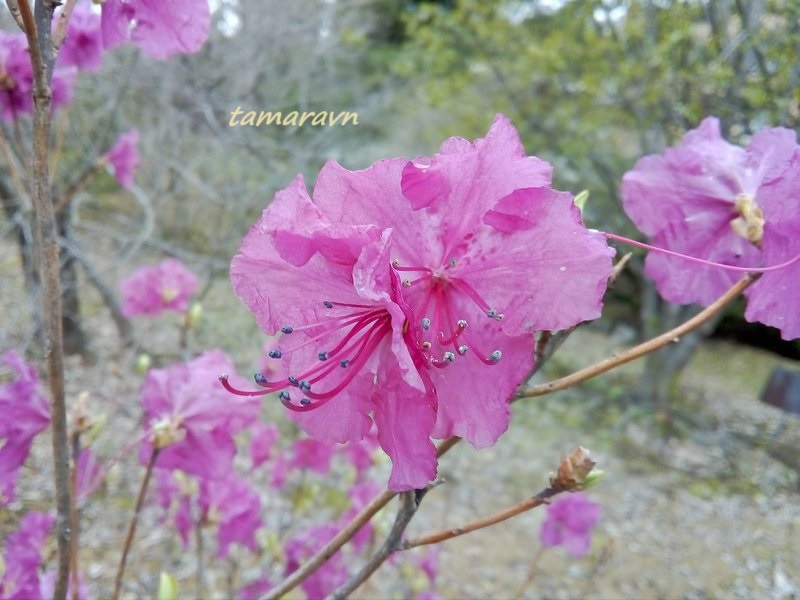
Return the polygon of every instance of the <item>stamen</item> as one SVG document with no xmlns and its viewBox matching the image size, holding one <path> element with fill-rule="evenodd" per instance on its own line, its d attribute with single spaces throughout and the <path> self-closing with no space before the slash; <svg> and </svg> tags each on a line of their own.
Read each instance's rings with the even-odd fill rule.
<svg viewBox="0 0 800 600">
<path fill-rule="evenodd" d="M 426 273 L 433 274 L 433 270 L 427 267 L 401 266 L 398 260 L 392 260 L 392 266 L 396 271 L 413 272 L 422 272 Z"/>
<path fill-rule="evenodd" d="M 298 381 L 296 377 L 290 375 L 287 380 L 288 380 L 289 385 L 296 387 L 299 385 Z"/>
<path fill-rule="evenodd" d="M 272 358 L 279 358 L 283 356 L 283 352 L 282 352 L 276 348 L 274 349 L 269 351 L 269 357 Z"/>
<path fill-rule="evenodd" d="M 278 396 L 281 401 L 290 401 L 290 396 L 288 392 L 284 390 L 283 390 L 279 392 Z"/>
<path fill-rule="evenodd" d="M 421 321 L 421 325 L 423 330 L 427 331 L 430 329 L 431 323 L 431 319 L 427 317 L 424 317 Z"/>
<path fill-rule="evenodd" d="M 280 329 L 282 333 L 287 335 L 293 333 L 294 330 L 293 327 L 289 326 L 284 326 Z"/>
<path fill-rule="evenodd" d="M 264 386 L 268 385 L 268 383 L 267 379 L 264 375 L 263 373 L 258 372 L 254 374 L 254 380 L 256 384 L 263 387 Z"/>
<path fill-rule="evenodd" d="M 328 360 L 330 354 L 326 351 L 322 351 L 318 353 L 318 357 L 320 361 L 324 361 Z"/>
<path fill-rule="evenodd" d="M 745 273 L 765 273 L 782 269 L 792 265 L 800 260 L 800 254 L 787 261 L 779 264 L 766 267 L 742 267 L 724 264 L 706 260 L 672 251 L 654 246 L 611 233 L 603 232 L 608 238 L 637 247 L 675 257 L 683 259 L 694 263 L 729 271 Z"/>
<path fill-rule="evenodd" d="M 462 345 L 458 347 L 458 353 L 461 355 L 465 355 L 468 350 L 468 346 L 466 345 Z"/>
<path fill-rule="evenodd" d="M 330 301 L 326 301 L 328 300 L 322 302 L 325 308 L 333 308 L 333 303 Z"/>
</svg>

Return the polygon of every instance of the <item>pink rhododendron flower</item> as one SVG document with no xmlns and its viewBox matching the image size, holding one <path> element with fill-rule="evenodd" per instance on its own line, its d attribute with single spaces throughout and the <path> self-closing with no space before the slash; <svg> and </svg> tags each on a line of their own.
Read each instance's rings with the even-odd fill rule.
<svg viewBox="0 0 800 600">
<path fill-rule="evenodd" d="M 259 423 L 253 425 L 250 429 L 251 434 L 250 447 L 250 456 L 253 468 L 260 466 L 272 456 L 274 446 L 280 434 L 276 425 Z"/>
<path fill-rule="evenodd" d="M 256 532 L 263 524 L 261 517 L 261 503 L 258 495 L 246 481 L 230 475 L 224 479 L 212 481 L 204 480 L 200 481 L 200 491 L 198 500 L 204 524 L 217 524 L 218 553 L 218 558 L 227 558 L 230 544 L 238 543 L 254 552 L 258 548 L 255 537 Z"/>
<path fill-rule="evenodd" d="M 98 71 L 102 62 L 103 48 L 100 29 L 100 15 L 92 11 L 87 3 L 78 3 L 74 8 L 69 20 L 66 36 L 58 56 L 58 65 L 75 67 L 82 71 L 94 72 Z M 59 12 L 54 19 L 54 28 L 59 19 Z"/>
<path fill-rule="evenodd" d="M 452 137 L 433 158 L 384 160 L 363 171 L 352 172 L 329 162 L 318 175 L 312 202 L 300 177 L 278 195 L 247 235 L 231 267 L 232 286 L 268 334 L 284 334 L 272 358 L 281 358 L 289 378 L 270 381 L 261 374 L 256 379 L 266 392 L 277 391 L 285 405 L 300 413 L 300 425 L 316 439 L 343 442 L 362 438 L 375 420 L 379 442 L 394 463 L 388 486 L 394 490 L 422 487 L 435 476 L 436 460 L 430 437 L 462 436 L 477 447 L 491 446 L 509 425 L 508 400 L 533 367 L 534 331 L 566 328 L 599 315 L 613 252 L 600 234 L 587 232 L 570 195 L 549 189 L 551 166 L 538 158 L 526 156 L 515 129 L 506 118 L 497 117 L 486 138 L 472 142 Z"/>
<path fill-rule="evenodd" d="M 260 403 L 249 398 L 234 399 L 219 386 L 217 380 L 220 372 L 234 373 L 233 363 L 220 349 L 208 351 L 187 363 L 177 364 L 165 369 L 153 369 L 147 375 L 140 395 L 145 413 L 145 428 L 149 432 L 141 447 L 141 458 L 146 464 L 155 445 L 161 449 L 155 466 L 162 468 L 177 469 L 206 478 L 217 479 L 229 475 L 236 448 L 233 437 L 257 418 L 260 411 Z"/>
<path fill-rule="evenodd" d="M 340 529 L 339 525 L 332 523 L 313 527 L 287 540 L 284 545 L 284 551 L 286 558 L 285 576 L 288 576 L 336 535 Z M 331 592 L 346 581 L 348 573 L 341 550 L 335 554 L 300 585 L 309 600 L 316 600 L 324 598 Z"/>
<path fill-rule="evenodd" d="M 592 531 L 599 520 L 601 513 L 600 506 L 589 500 L 581 493 L 571 493 L 559 498 L 547 507 L 547 515 L 542 524 L 539 534 L 539 538 L 542 545 L 549 548 L 558 546 L 562 546 L 575 558 L 586 555 L 590 549 Z"/>
<path fill-rule="evenodd" d="M 23 33 L 10 34 L 0 31 L 0 113 L 6 121 L 11 122 L 23 115 L 33 113 L 33 72 L 30 57 L 27 51 L 27 39 Z"/>
<path fill-rule="evenodd" d="M 0 574 L 0 597 L 4 600 L 37 600 L 43 597 L 40 590 L 39 569 L 41 565 L 44 546 L 48 535 L 56 518 L 46 514 L 32 511 L 25 514 L 20 524 L 19 529 L 7 537 L 3 550 L 3 564 L 5 568 Z"/>
<path fill-rule="evenodd" d="M 800 254 L 800 205 L 796 193 L 800 179 L 800 152 L 794 131 L 781 128 L 767 128 L 756 134 L 746 148 L 730 144 L 721 137 L 718 119 L 709 116 L 696 129 L 686 133 L 682 143 L 659 154 L 643 157 L 623 178 L 621 191 L 624 209 L 640 230 L 651 238 L 654 245 L 707 260 L 739 267 L 756 267 L 782 264 Z M 670 302 L 708 305 L 728 289 L 742 275 L 710 266 L 701 265 L 658 253 L 649 253 L 644 271 L 655 283 L 660 294 Z M 796 299 L 800 293 L 800 262 L 786 268 L 765 274 L 744 293 L 749 297 L 746 319 L 778 327 L 786 339 L 800 337 L 800 312 L 796 308 Z"/>
<path fill-rule="evenodd" d="M 13 499 L 19 471 L 29 454 L 35 436 L 46 428 L 50 421 L 50 406 L 48 400 L 43 393 L 34 367 L 26 363 L 15 350 L 9 350 L 0 356 L 0 445 L 0 507 Z"/>
<path fill-rule="evenodd" d="M 263 579 L 258 579 L 240 588 L 237 594 L 237 600 L 258 600 L 264 596 L 274 586 L 268 579 L 262 578 Z"/>
<path fill-rule="evenodd" d="M 81 501 L 87 498 L 94 491 L 101 480 L 101 466 L 96 460 L 93 452 L 90 449 L 86 448 L 80 451 L 76 472 L 77 494 L 77 499 Z"/>
<path fill-rule="evenodd" d="M 139 134 L 138 130 L 134 128 L 121 135 L 107 153 L 107 159 L 119 184 L 126 189 L 130 189 L 134 182 L 134 175 L 140 165 L 140 157 L 138 151 Z"/>
<path fill-rule="evenodd" d="M 198 285 L 197 276 L 189 270 L 178 259 L 168 258 L 159 264 L 140 268 L 121 282 L 122 305 L 121 309 L 124 316 L 131 317 L 143 315 L 156 316 L 167 310 L 182 312 L 187 310 L 190 297 L 196 292 Z"/>
<path fill-rule="evenodd" d="M 48 600 L 55 597 L 55 589 L 56 571 L 52 569 L 45 572 L 40 579 L 40 594 L 42 600 Z M 80 572 L 78 576 L 77 596 L 78 600 L 88 600 L 90 597 L 89 587 L 83 575 Z M 68 589 L 68 598 L 73 599 L 72 591 L 74 588 L 74 575 L 70 572 L 70 581 Z M 31 600 L 30 598 L 25 600 Z"/>
<path fill-rule="evenodd" d="M 102 35 L 105 48 L 110 49 L 127 42 L 131 42 L 138 46 L 146 55 L 156 59 L 165 59 L 177 53 L 191 54 L 198 51 L 208 37 L 210 18 L 210 12 L 207 0 L 172 0 L 165 2 L 158 0 L 105 0 L 102 5 Z"/>
<path fill-rule="evenodd" d="M 331 464 L 331 460 L 337 449 L 333 444 L 321 442 L 315 439 L 301 439 L 294 442 L 293 447 L 294 454 L 290 463 L 290 467 L 310 470 L 319 474 L 324 475 L 330 472 Z"/>
<path fill-rule="evenodd" d="M 23 33 L 11 34 L 0 31 L 0 116 L 8 122 L 13 121 L 24 115 L 32 114 L 34 109 L 33 96 L 34 77 L 26 37 Z M 54 71 L 51 85 L 52 89 L 52 111 L 70 101 L 77 69 L 58 67 Z"/>
</svg>

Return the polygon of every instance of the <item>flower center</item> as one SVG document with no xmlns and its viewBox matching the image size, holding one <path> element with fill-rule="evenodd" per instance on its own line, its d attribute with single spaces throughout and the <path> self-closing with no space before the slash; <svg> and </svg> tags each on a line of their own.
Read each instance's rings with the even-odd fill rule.
<svg viewBox="0 0 800 600">
<path fill-rule="evenodd" d="M 224 375 L 220 379 L 228 391 L 242 396 L 254 396 L 277 392 L 282 403 L 288 408 L 300 412 L 314 409 L 326 403 L 349 385 L 367 362 L 381 342 L 392 330 L 390 314 L 386 309 L 365 305 L 324 301 L 323 306 L 332 314 L 319 322 L 296 327 L 288 325 L 281 328 L 282 335 L 278 347 L 268 352 L 271 359 L 282 359 L 302 349 L 306 351 L 313 345 L 317 360 L 311 364 L 284 379 L 269 381 L 263 373 L 256 373 L 253 380 L 263 389 L 258 391 L 246 391 L 233 388 Z M 309 337 L 290 347 L 282 344 L 299 331 L 308 331 Z"/>
<path fill-rule="evenodd" d="M 429 364 L 441 369 L 455 361 L 456 357 L 471 354 L 487 365 L 497 364 L 503 353 L 497 348 L 488 353 L 468 331 L 469 321 L 458 311 L 460 306 L 472 304 L 487 318 L 500 322 L 505 316 L 490 306 L 468 282 L 453 273 L 457 262 L 452 258 L 444 267 L 433 269 L 426 267 L 401 265 L 397 259 L 391 263 L 395 271 L 420 274 L 415 278 L 405 278 L 402 284 L 413 301 L 414 314 L 421 317 L 418 323 L 411 325 L 418 328 L 416 336 Z"/>
<path fill-rule="evenodd" d="M 751 242 L 755 246 L 760 248 L 763 236 L 764 220 L 763 212 L 753 198 L 746 194 L 742 193 L 737 196 L 734 201 L 734 208 L 737 216 L 731 220 L 730 225 L 735 233 Z"/>
</svg>

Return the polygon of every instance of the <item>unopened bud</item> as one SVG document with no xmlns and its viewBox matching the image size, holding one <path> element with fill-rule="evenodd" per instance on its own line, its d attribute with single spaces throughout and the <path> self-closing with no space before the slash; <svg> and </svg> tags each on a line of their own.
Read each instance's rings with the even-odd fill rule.
<svg viewBox="0 0 800 600">
<path fill-rule="evenodd" d="M 142 353 L 137 356 L 134 366 L 136 372 L 142 375 L 146 374 L 151 367 L 152 361 L 151 357 L 147 353 Z"/>
<path fill-rule="evenodd" d="M 178 581 L 175 575 L 167 572 L 160 572 L 159 583 L 156 595 L 157 600 L 176 600 L 178 597 Z"/>
<path fill-rule="evenodd" d="M 186 314 L 186 325 L 191 328 L 196 327 L 200 320 L 203 312 L 202 304 L 198 302 L 193 302 Z"/>
<path fill-rule="evenodd" d="M 554 489 L 560 491 L 576 491 L 585 489 L 589 475 L 596 463 L 589 456 L 589 451 L 582 447 L 579 447 L 569 455 L 563 458 L 557 472 L 550 475 L 550 486 Z"/>
</svg>

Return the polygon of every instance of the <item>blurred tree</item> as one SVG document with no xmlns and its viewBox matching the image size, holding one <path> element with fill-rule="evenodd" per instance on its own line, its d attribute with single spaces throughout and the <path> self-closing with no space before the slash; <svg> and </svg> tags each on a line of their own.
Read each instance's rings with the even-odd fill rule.
<svg viewBox="0 0 800 600">
<path fill-rule="evenodd" d="M 495 112 L 504 112 L 517 124 L 528 150 L 555 163 L 555 186 L 576 191 L 589 188 L 591 195 L 585 215 L 588 222 L 607 229 L 636 235 L 618 203 L 618 185 L 622 175 L 640 155 L 661 151 L 710 113 L 720 118 L 732 142 L 745 141 L 749 134 L 768 124 L 797 128 L 800 117 L 800 73 L 796 61 L 800 44 L 800 3 L 777 0 L 600 0 L 572 1 L 512 0 L 493 2 L 460 0 L 451 4 L 421 3 L 407 12 L 405 52 L 394 68 L 414 84 L 414 95 L 401 107 L 410 114 L 428 104 L 437 109 L 424 133 L 436 140 L 444 130 L 466 136 L 480 135 Z M 641 336 L 646 338 L 687 318 L 697 307 L 673 307 L 660 300 L 651 284 L 642 278 L 642 263 L 633 265 L 640 291 L 615 300 L 626 304 Z M 665 402 L 679 372 L 687 363 L 700 338 L 696 336 L 650 356 L 638 392 L 660 403 Z M 631 290 L 630 280 L 619 287 Z"/>
</svg>

